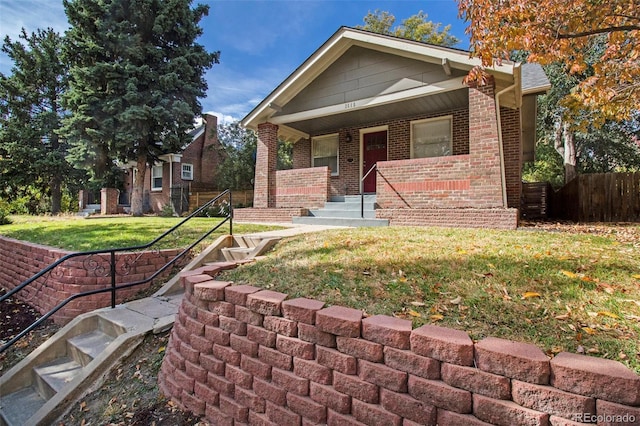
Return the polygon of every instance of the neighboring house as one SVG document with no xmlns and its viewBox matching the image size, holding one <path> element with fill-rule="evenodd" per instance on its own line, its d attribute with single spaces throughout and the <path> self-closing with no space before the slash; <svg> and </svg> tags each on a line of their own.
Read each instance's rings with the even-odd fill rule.
<svg viewBox="0 0 640 426">
<path fill-rule="evenodd" d="M 507 62 L 487 70 L 490 76 L 484 85 L 465 85 L 462 80 L 472 68 L 480 63 L 465 51 L 342 27 L 243 119 L 242 125 L 258 132 L 253 209 L 235 209 L 236 218 L 242 220 L 289 220 L 340 196 L 375 192 L 377 206 L 375 216 L 399 225 L 441 225 L 513 228 L 517 226 L 522 184 L 521 175 L 523 161 L 532 161 L 535 138 L 536 97 L 551 87 L 540 65 Z M 293 140 L 293 170 L 276 171 L 277 138 Z M 374 165 L 378 166 L 362 181 Z"/>
<path fill-rule="evenodd" d="M 176 212 L 181 213 L 187 210 L 189 193 L 197 191 L 213 191 L 217 189 L 215 180 L 216 172 L 224 157 L 224 151 L 217 137 L 217 116 L 207 113 L 202 116 L 202 124 L 190 132 L 191 142 L 179 152 L 163 155 L 158 162 L 146 170 L 144 186 L 144 199 L 145 211 L 160 212 L 167 205 L 172 205 Z M 135 168 L 130 168 L 125 171 L 125 190 L 121 195 L 121 202 L 127 202 L 130 198 Z"/>
</svg>

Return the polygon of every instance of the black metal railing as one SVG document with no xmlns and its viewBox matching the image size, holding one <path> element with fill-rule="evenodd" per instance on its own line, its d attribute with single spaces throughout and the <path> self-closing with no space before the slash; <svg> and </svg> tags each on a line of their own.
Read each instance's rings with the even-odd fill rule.
<svg viewBox="0 0 640 426">
<path fill-rule="evenodd" d="M 364 218 L 364 180 L 368 177 L 370 173 L 375 169 L 377 173 L 377 163 L 375 163 L 366 173 L 361 179 L 360 186 L 360 193 L 361 201 L 360 199 L 361 207 L 360 205 L 361 218 Z"/>
<path fill-rule="evenodd" d="M 0 304 L 40 278 L 52 273 L 55 269 L 70 259 L 84 256 L 89 258 L 100 255 L 108 255 L 108 273 L 101 275 L 110 277 L 110 287 L 85 291 L 69 296 L 29 326 L 0 347 L 1 354 L 15 343 L 73 300 L 91 295 L 111 292 L 111 309 L 116 307 L 116 294 L 118 290 L 129 288 L 150 282 L 162 274 L 185 256 L 197 245 L 227 222 L 229 222 L 229 234 L 233 236 L 233 207 L 231 191 L 227 189 L 197 209 L 177 224 L 149 243 L 142 245 L 118 248 L 71 253 L 59 259 L 0 297 Z M 222 221 L 198 238 L 150 276 L 144 279 L 117 285 L 116 280 L 117 272 L 116 253 L 131 252 L 142 250 L 148 251 L 148 249 L 164 239 L 194 217 L 208 213 L 213 206 L 226 196 L 228 196 L 228 204 L 221 207 L 218 213 L 218 217 L 223 217 Z"/>
</svg>

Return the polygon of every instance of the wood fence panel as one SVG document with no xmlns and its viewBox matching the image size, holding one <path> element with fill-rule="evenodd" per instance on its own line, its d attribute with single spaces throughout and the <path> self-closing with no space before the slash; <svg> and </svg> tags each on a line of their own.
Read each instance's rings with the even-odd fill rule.
<svg viewBox="0 0 640 426">
<path fill-rule="evenodd" d="M 192 211 L 201 206 L 218 195 L 222 191 L 217 191 L 213 192 L 192 192 L 189 198 L 189 209 Z M 243 190 L 241 191 L 232 191 L 233 207 L 245 207 L 253 205 L 253 190 Z"/>
<path fill-rule="evenodd" d="M 581 175 L 566 185 L 554 194 L 552 198 L 552 212 L 554 217 L 584 222 L 640 222 L 640 172 L 633 173 L 606 173 Z"/>
</svg>

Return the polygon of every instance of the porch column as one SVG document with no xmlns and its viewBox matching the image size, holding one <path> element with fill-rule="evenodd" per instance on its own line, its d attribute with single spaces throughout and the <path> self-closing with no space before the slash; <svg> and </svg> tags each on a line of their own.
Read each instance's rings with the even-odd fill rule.
<svg viewBox="0 0 640 426">
<path fill-rule="evenodd" d="M 262 123 L 258 125 L 258 135 L 256 159 L 254 186 L 254 208 L 270 208 L 275 207 L 275 177 L 277 166 L 277 140 L 278 126 L 270 123 Z"/>
<path fill-rule="evenodd" d="M 476 207 L 483 208 L 505 207 L 502 200 L 502 178 L 500 160 L 500 152 L 495 97 L 495 80 L 491 77 L 485 85 L 469 84 L 469 146 L 471 176 L 470 183 L 473 195 L 476 200 Z"/>
</svg>

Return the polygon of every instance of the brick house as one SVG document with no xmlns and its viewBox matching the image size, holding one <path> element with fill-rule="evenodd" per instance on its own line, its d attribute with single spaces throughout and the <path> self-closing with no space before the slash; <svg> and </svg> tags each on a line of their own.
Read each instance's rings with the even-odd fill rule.
<svg viewBox="0 0 640 426">
<path fill-rule="evenodd" d="M 375 194 L 375 217 L 396 225 L 435 225 L 516 228 L 521 194 L 522 162 L 532 160 L 535 137 L 536 95 L 546 92 L 551 86 L 540 65 L 505 62 L 488 70 L 489 78 L 485 85 L 465 85 L 462 80 L 479 61 L 470 58 L 467 51 L 442 47 L 350 28 L 342 27 L 243 119 L 242 125 L 258 132 L 253 209 L 236 209 L 236 219 L 294 221 L 330 201 L 363 193 Z M 275 170 L 278 138 L 294 141 L 292 170 Z"/>
<path fill-rule="evenodd" d="M 144 190 L 144 199 L 145 211 L 156 212 L 162 211 L 163 207 L 173 202 L 174 210 L 180 213 L 187 210 L 189 193 L 193 191 L 214 191 L 218 189 L 215 180 L 217 168 L 224 158 L 224 151 L 217 137 L 217 118 L 214 114 L 204 113 L 202 119 L 202 124 L 190 132 L 191 140 L 180 152 L 162 155 L 157 163 L 147 169 L 145 175 Z M 135 167 L 125 168 L 125 189 L 121 194 L 121 202 L 127 203 L 131 192 Z"/>
</svg>

